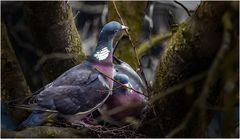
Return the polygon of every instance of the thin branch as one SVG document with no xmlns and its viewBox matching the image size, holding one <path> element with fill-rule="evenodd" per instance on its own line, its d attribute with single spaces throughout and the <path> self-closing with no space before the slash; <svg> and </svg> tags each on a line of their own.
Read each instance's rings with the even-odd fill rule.
<svg viewBox="0 0 240 139">
<path fill-rule="evenodd" d="M 73 19 L 77 19 L 75 18 L 79 15 L 80 11 L 76 11 L 78 12 L 73 16 Z"/>
<path fill-rule="evenodd" d="M 123 86 L 119 86 L 117 87 L 112 89 L 104 90 L 95 90 L 98 92 L 102 92 L 113 91 L 118 89 L 122 87 Z"/>
<path fill-rule="evenodd" d="M 174 1 L 174 2 L 181 6 L 186 12 L 188 15 L 189 16 L 191 16 L 190 12 L 187 7 L 186 7 L 181 3 L 175 0 Z"/>
<path fill-rule="evenodd" d="M 73 54 L 59 53 L 50 53 L 52 54 L 44 55 L 43 55 L 34 67 L 35 72 L 36 71 L 40 69 L 40 68 L 44 63 L 45 62 L 50 59 L 62 59 L 62 60 L 66 59 L 70 59 L 74 58 L 74 55 Z"/>
<path fill-rule="evenodd" d="M 129 109 L 133 108 L 137 108 L 141 106 L 145 106 L 144 105 L 143 103 L 133 103 L 131 104 L 125 105 L 117 107 L 113 109 L 107 111 L 107 112 L 109 116 L 114 115 Z"/>
<path fill-rule="evenodd" d="M 149 97 L 144 94 L 130 87 L 126 86 L 118 81 L 110 77 L 102 72 L 96 68 L 94 69 L 96 70 L 103 75 L 113 81 L 117 83 L 123 87 L 130 89 L 141 95 L 146 96 L 144 97 Z"/>
<path fill-rule="evenodd" d="M 122 62 L 120 59 L 115 56 L 113 56 L 114 60 L 119 64 L 123 63 Z"/>
<path fill-rule="evenodd" d="M 184 119 L 182 123 L 174 129 L 169 133 L 165 136 L 168 138 L 171 138 L 172 137 L 185 128 L 185 127 L 187 123 L 191 117 L 196 107 L 196 104 L 194 104 L 190 111 Z"/>
<path fill-rule="evenodd" d="M 176 91 L 181 89 L 189 84 L 190 84 L 199 80 L 206 76 L 206 72 L 204 72 L 200 74 L 195 76 L 184 82 L 178 85 L 176 85 L 173 87 L 169 88 L 165 91 L 163 92 L 165 93 L 160 93 L 152 97 L 150 98 L 152 98 L 149 103 L 153 105 L 153 103 L 160 99 L 176 92 Z M 181 127 L 183 126 L 179 125 L 181 126 L 176 129 L 177 131 L 183 128 Z M 155 117 L 156 115 L 156 113 L 154 109 L 153 110 Z M 192 116 L 189 114 L 191 116 L 186 116 L 188 117 Z M 174 132 L 176 132 L 175 130 Z"/>
<path fill-rule="evenodd" d="M 134 54 L 137 62 L 138 64 L 138 66 L 140 70 L 140 72 L 143 77 L 145 83 L 147 87 L 147 92 L 149 97 L 150 95 L 150 88 L 145 75 L 143 71 L 141 63 L 137 54 L 137 51 L 135 45 L 133 43 L 132 38 L 128 30 L 126 30 L 126 32 L 128 36 L 132 46 L 134 50 Z M 116 12 L 121 21 L 123 25 L 126 25 L 123 20 L 120 14 L 116 5 L 115 1 L 113 0 L 113 4 Z"/>
<path fill-rule="evenodd" d="M 206 72 L 204 72 L 202 73 L 197 75 L 191 78 L 186 81 L 181 83 L 182 84 L 179 84 L 167 89 L 168 90 L 163 91 L 163 93 L 161 93 L 154 95 L 150 101 L 150 103 L 153 103 L 158 100 L 171 94 L 176 92 L 176 91 L 181 89 L 189 84 L 190 84 L 199 80 L 205 77 L 206 76 Z"/>
<path fill-rule="evenodd" d="M 117 12 L 117 14 L 121 21 L 123 25 L 126 25 L 123 20 L 119 12 L 114 0 L 112 1 L 116 12 Z M 128 30 L 125 31 L 128 33 Z"/>
<path fill-rule="evenodd" d="M 108 135 L 110 137 L 117 137 L 121 136 L 126 137 L 145 137 L 144 135 L 137 133 L 136 132 L 136 131 L 132 129 L 132 124 L 127 124 L 129 125 L 125 125 L 121 127 L 108 128 L 104 127 L 88 127 L 86 128 L 90 130 L 95 133 L 93 134 L 98 134 L 99 137 L 103 137 L 103 135 Z"/>
<path fill-rule="evenodd" d="M 167 97 L 166 96 L 176 92 L 178 90 L 183 88 L 187 85 L 197 81 L 205 77 L 206 76 L 206 72 L 204 72 L 200 74 L 195 76 L 184 82 L 180 84 L 170 88 L 166 90 L 163 94 L 159 95 L 153 96 L 150 101 L 149 104 L 153 104 L 156 101 L 163 97 Z M 142 106 L 142 104 L 141 103 L 138 103 L 134 104 L 124 106 L 118 107 L 117 107 L 113 109 L 108 111 L 108 116 L 113 115 L 128 109 L 131 108 L 136 108 Z M 192 116 L 191 115 L 190 113 L 188 117 Z"/>
<path fill-rule="evenodd" d="M 138 48 L 137 49 L 137 54 L 141 57 L 144 53 L 155 45 L 158 44 L 162 43 L 167 40 L 172 36 L 172 35 L 171 31 L 170 33 L 162 34 L 160 34 L 156 36 L 151 37 L 150 39 L 140 44 Z"/>
<path fill-rule="evenodd" d="M 114 46 L 113 55 L 115 54 L 117 48 L 120 41 L 124 35 L 122 33 L 121 35 L 117 41 L 116 42 Z"/>
</svg>

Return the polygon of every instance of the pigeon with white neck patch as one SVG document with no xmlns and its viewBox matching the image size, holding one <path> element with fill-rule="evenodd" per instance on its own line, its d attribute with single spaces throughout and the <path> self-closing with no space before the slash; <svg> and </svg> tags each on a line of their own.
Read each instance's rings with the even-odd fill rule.
<svg viewBox="0 0 240 139">
<path fill-rule="evenodd" d="M 62 116 L 66 117 L 74 115 L 81 115 L 79 116 L 84 117 L 100 107 L 112 93 L 113 81 L 101 74 L 103 73 L 113 79 L 113 40 L 116 34 L 128 28 L 115 21 L 111 21 L 105 25 L 100 33 L 98 41 L 95 52 L 86 60 L 82 63 L 70 69 L 64 73 L 51 83 L 47 85 L 35 93 L 32 97 L 25 100 L 24 104 L 19 105 L 15 107 L 33 110 L 32 114 L 23 122 L 19 125 L 18 129 L 22 129 L 22 128 L 41 125 L 43 123 L 50 117 Z M 98 72 L 101 71 L 102 73 Z"/>
</svg>

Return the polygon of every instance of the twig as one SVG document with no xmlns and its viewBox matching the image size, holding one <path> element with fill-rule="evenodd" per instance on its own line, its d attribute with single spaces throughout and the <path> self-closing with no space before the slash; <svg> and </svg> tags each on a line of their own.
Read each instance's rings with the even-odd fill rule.
<svg viewBox="0 0 240 139">
<path fill-rule="evenodd" d="M 125 25 L 125 24 L 119 12 L 114 0 L 113 1 L 112 0 L 113 4 L 118 16 L 120 19 L 123 25 Z M 128 32 L 127 29 L 126 32 Z"/>
<path fill-rule="evenodd" d="M 114 87 L 111 91 L 111 89 L 105 90 L 95 90 L 98 92 L 102 92 L 113 91 L 118 89 L 122 87 L 123 86 L 119 86 L 115 88 Z"/>
<path fill-rule="evenodd" d="M 220 49 L 216 57 L 213 62 L 208 74 L 208 77 L 204 85 L 204 87 L 201 93 L 202 97 L 201 95 L 199 102 L 199 105 L 201 112 L 200 111 L 201 117 L 200 115 L 201 120 L 201 124 L 204 130 L 205 126 L 206 128 L 206 123 L 204 118 L 206 115 L 206 111 L 207 97 L 209 93 L 210 92 L 215 80 L 218 75 L 218 70 L 220 65 L 223 60 L 224 56 L 229 48 L 231 41 L 231 35 L 230 31 L 232 28 L 229 12 L 226 12 L 223 16 L 222 20 L 223 24 L 224 31 L 223 33 L 222 44 Z"/>
<path fill-rule="evenodd" d="M 137 136 L 141 137 L 145 137 L 144 135 L 137 133 L 135 132 L 137 131 L 132 130 L 131 127 L 133 125 L 129 124 L 127 125 L 125 125 L 121 127 L 108 128 L 104 127 L 87 127 L 87 129 L 91 130 L 93 132 L 99 136 L 97 137 L 103 137 L 104 135 L 108 135 L 108 137 L 137 137 Z"/>
<path fill-rule="evenodd" d="M 206 72 L 204 72 L 202 73 L 197 75 L 191 78 L 186 81 L 174 86 L 174 87 L 169 88 L 165 91 L 163 91 L 163 93 L 156 95 L 155 95 L 150 99 L 149 103 L 153 105 L 153 103 L 162 98 L 174 93 L 178 90 L 182 89 L 183 88 L 189 84 L 193 83 L 205 77 L 206 76 Z M 151 119 L 147 121 L 143 122 L 145 123 L 149 123 L 158 119 L 159 119 L 159 117 L 155 117 L 155 119 Z"/>
<path fill-rule="evenodd" d="M 110 129 L 109 127 L 109 129 L 102 127 L 86 127 L 89 129 L 95 132 L 106 133 L 117 131 L 121 130 L 130 126 L 131 125 L 126 125 L 118 128 L 114 128 Z M 104 129 L 106 130 L 103 130 Z"/>
<path fill-rule="evenodd" d="M 144 94 L 130 87 L 126 86 L 118 81 L 110 77 L 102 72 L 96 68 L 94 69 L 96 70 L 103 75 L 113 81 L 124 87 L 132 90 L 139 94 L 144 95 L 142 96 L 149 97 Z"/>
<path fill-rule="evenodd" d="M 168 138 L 171 138 L 172 137 L 185 128 L 185 127 L 187 123 L 191 117 L 195 109 L 196 105 L 193 105 L 193 106 L 190 111 L 184 119 L 182 123 L 174 129 L 169 133 L 165 136 Z"/>
<path fill-rule="evenodd" d="M 134 44 L 133 43 L 131 36 L 128 30 L 126 30 L 126 32 L 128 36 L 132 46 L 134 50 L 135 57 L 138 64 L 138 66 L 140 70 L 140 72 L 143 77 L 145 83 L 147 87 L 147 91 L 149 97 L 150 95 L 150 88 L 147 81 L 146 77 L 143 71 L 141 63 L 137 54 L 136 48 Z M 125 24 L 120 14 L 116 5 L 115 1 L 114 0 L 112 1 L 116 12 L 121 21 L 124 26 Z"/>
<path fill-rule="evenodd" d="M 121 64 L 123 62 L 115 56 L 113 56 L 114 60 L 119 64 Z"/>
<path fill-rule="evenodd" d="M 133 103 L 131 104 L 125 105 L 118 107 L 117 107 L 113 109 L 108 111 L 108 114 L 109 116 L 122 112 L 131 108 L 137 108 L 141 106 L 145 106 L 144 105 L 143 103 Z"/>
<path fill-rule="evenodd" d="M 69 59 L 74 58 L 74 55 L 70 54 L 62 53 L 50 53 L 52 54 L 44 55 L 43 55 L 34 67 L 35 72 L 36 71 L 39 70 L 42 64 L 45 64 L 43 63 L 50 59 Z"/>
<path fill-rule="evenodd" d="M 223 23 L 224 29 L 222 45 L 215 58 L 208 72 L 208 76 L 206 80 L 200 95 L 196 101 L 195 101 L 193 106 L 187 115 L 184 119 L 182 123 L 169 133 L 166 137 L 171 137 L 175 135 L 180 131 L 184 129 L 189 120 L 194 112 L 194 111 L 196 108 L 200 108 L 202 111 L 202 113 L 200 117 L 204 118 L 205 117 L 206 109 L 206 100 L 209 92 L 214 82 L 215 78 L 218 74 L 218 72 L 216 72 L 223 58 L 226 53 L 227 49 L 228 49 L 231 42 L 231 36 L 230 31 L 232 28 L 232 26 L 230 20 L 229 14 L 228 12 L 224 14 L 223 19 Z M 201 121 L 203 125 L 203 129 L 205 126 L 205 120 Z"/>
<path fill-rule="evenodd" d="M 121 34 L 121 36 L 119 38 L 116 42 L 114 46 L 113 55 L 115 54 L 117 48 L 119 43 L 123 36 L 123 34 Z"/>
<path fill-rule="evenodd" d="M 171 88 L 167 89 L 165 93 L 163 94 L 165 95 L 157 95 L 153 97 L 152 98 L 149 103 L 152 104 L 156 101 L 163 97 L 167 97 L 166 96 L 171 94 L 175 92 L 176 92 L 176 90 L 182 89 L 184 87 L 189 84 L 197 81 L 203 78 L 204 76 L 205 78 L 206 72 L 204 72 L 200 74 L 195 76 L 184 82 Z M 113 115 L 117 113 L 121 112 L 130 108 L 136 108 L 142 105 L 143 104 L 138 103 L 133 105 L 134 104 L 118 107 L 117 107 L 109 111 L 108 110 L 108 115 Z"/>
<path fill-rule="evenodd" d="M 181 3 L 175 0 L 174 1 L 174 2 L 181 6 L 186 12 L 188 15 L 188 16 L 192 16 L 191 15 L 187 7 L 186 7 Z"/>
<path fill-rule="evenodd" d="M 77 11 L 77 12 L 73 17 L 73 19 L 77 19 L 76 18 L 80 12 L 81 11 Z"/>
<path fill-rule="evenodd" d="M 181 89 L 187 85 L 197 81 L 201 79 L 206 76 L 206 72 L 204 72 L 195 76 L 180 84 L 176 85 L 173 87 L 169 88 L 165 91 L 162 91 L 164 92 L 153 96 L 151 100 L 150 99 L 150 103 L 153 103 L 161 98 L 162 98 L 175 92 L 180 89 Z"/>
</svg>

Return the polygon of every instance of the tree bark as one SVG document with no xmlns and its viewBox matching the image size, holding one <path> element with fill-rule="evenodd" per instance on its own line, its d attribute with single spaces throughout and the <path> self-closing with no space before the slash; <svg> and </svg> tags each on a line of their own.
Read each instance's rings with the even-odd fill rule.
<svg viewBox="0 0 240 139">
<path fill-rule="evenodd" d="M 1 83 L 1 99 L 3 104 L 13 100 L 21 97 L 25 97 L 31 95 L 30 89 L 29 88 L 27 84 L 20 66 L 16 57 L 15 54 L 14 50 L 12 49 L 10 41 L 9 41 L 7 32 L 5 24 L 2 21 L 1 26 L 1 66 L 2 70 Z M 27 114 L 26 111 L 15 108 L 6 108 L 9 113 L 14 123 L 17 124 L 26 118 Z"/>
<path fill-rule="evenodd" d="M 48 82 L 53 80 L 65 71 L 70 68 L 77 64 L 82 62 L 84 60 L 85 56 L 82 50 L 81 46 L 80 37 L 76 28 L 73 17 L 71 8 L 67 2 L 63 1 L 59 2 L 25 2 L 26 9 L 26 13 L 28 18 L 28 22 L 32 32 L 34 38 L 35 46 L 45 54 L 41 57 L 45 60 L 42 65 L 40 69 L 43 73 Z"/>
<path fill-rule="evenodd" d="M 193 16 L 184 23 L 180 25 L 177 31 L 169 41 L 160 59 L 159 65 L 157 69 L 156 80 L 154 84 L 154 94 L 163 95 L 167 89 L 172 88 L 178 84 L 185 82 L 189 78 L 208 70 L 222 44 L 223 32 L 223 27 L 222 20 L 224 13 L 232 8 L 230 2 L 202 2 Z M 148 114 L 147 114 L 140 131 L 152 137 L 164 137 L 183 122 L 198 96 L 201 96 L 204 82 L 203 78 L 195 83 L 166 96 L 165 97 L 154 102 L 154 111 L 152 108 Z M 203 118 L 197 108 L 193 113 L 194 116 L 189 116 L 190 123 L 187 123 L 185 128 L 174 136 L 181 137 L 198 137 L 205 136 L 205 130 L 202 130 L 199 119 Z M 213 81 L 215 85 L 215 90 L 210 86 L 212 92 L 220 92 L 221 86 L 216 87 L 216 84 L 221 85 L 214 79 Z M 206 105 L 204 101 L 200 103 Z M 238 22 L 235 19 L 234 22 Z M 233 17 L 237 19 L 239 18 Z"/>
</svg>

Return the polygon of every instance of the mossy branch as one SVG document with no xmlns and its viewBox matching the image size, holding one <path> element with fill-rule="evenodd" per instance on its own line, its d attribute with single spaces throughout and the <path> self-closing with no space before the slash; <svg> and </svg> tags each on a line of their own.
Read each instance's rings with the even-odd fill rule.
<svg viewBox="0 0 240 139">
<path fill-rule="evenodd" d="M 207 129 L 205 120 L 207 107 L 206 105 L 207 103 L 207 99 L 211 92 L 210 91 L 214 84 L 216 83 L 217 75 L 219 75 L 219 71 L 221 64 L 222 61 L 227 52 L 227 51 L 230 47 L 231 40 L 231 36 L 230 32 L 232 29 L 231 21 L 230 19 L 229 12 L 226 12 L 223 16 L 223 24 L 224 28 L 223 39 L 221 47 L 216 56 L 209 70 L 207 75 L 208 75 L 206 80 L 203 86 L 203 88 L 200 95 L 194 103 L 194 104 L 190 111 L 179 126 L 178 126 L 165 136 L 168 137 L 172 137 L 185 128 L 191 117 L 194 114 L 195 110 L 195 109 L 199 109 L 199 114 L 202 116 L 199 116 L 201 121 L 201 125 L 199 125 L 198 130 L 202 130 L 202 133 L 204 133 L 204 129 Z"/>
<path fill-rule="evenodd" d="M 157 69 L 156 79 L 153 86 L 155 94 L 164 95 L 166 90 L 173 87 L 178 84 L 202 72 L 208 70 L 216 56 L 217 53 L 221 47 L 223 35 L 223 29 L 222 18 L 224 13 L 229 9 L 231 9 L 230 2 L 202 2 L 192 17 L 184 23 L 180 25 L 169 41 L 160 59 L 159 65 Z M 183 89 L 177 91 L 155 102 L 154 101 L 155 110 L 158 116 L 155 116 L 153 110 L 149 112 L 144 120 L 146 124 L 141 130 L 145 134 L 155 137 L 163 137 L 180 124 L 187 115 L 191 107 L 202 92 L 201 92 L 204 80 L 200 80 L 195 83 L 187 86 Z M 197 137 L 204 136 L 204 133 L 195 126 L 201 123 L 198 121 L 199 116 L 192 116 L 187 126 L 187 127 L 175 136 L 180 137 Z M 148 120 L 155 119 L 153 124 L 147 124 Z M 211 87 L 215 93 L 219 89 Z M 214 80 L 214 87 L 218 84 Z"/>
<path fill-rule="evenodd" d="M 162 43 L 169 39 L 172 35 L 172 33 L 168 33 L 166 34 L 160 34 L 152 37 L 148 40 L 140 44 L 137 49 L 137 53 L 139 57 L 142 57 L 147 51 L 153 47 Z"/>
<path fill-rule="evenodd" d="M 0 129 L 2 130 L 1 137 L 14 138 L 37 138 L 42 137 L 46 138 L 53 137 L 59 137 L 63 138 L 72 137 L 90 137 L 85 134 L 88 133 L 83 130 L 79 130 L 72 128 L 55 127 L 45 126 L 40 126 L 38 127 L 34 127 L 28 128 L 24 130 L 20 131 L 9 131 L 5 129 Z"/>
</svg>

